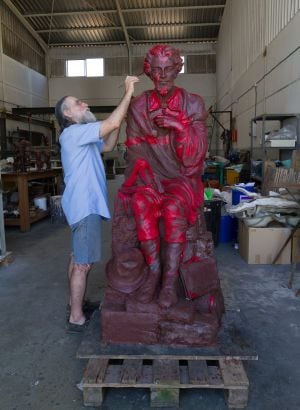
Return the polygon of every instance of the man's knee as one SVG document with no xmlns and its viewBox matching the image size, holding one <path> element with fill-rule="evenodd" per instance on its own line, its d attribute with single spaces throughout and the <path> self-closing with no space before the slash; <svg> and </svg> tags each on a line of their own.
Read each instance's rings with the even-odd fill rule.
<svg viewBox="0 0 300 410">
<path fill-rule="evenodd" d="M 90 270 L 92 265 L 90 264 L 82 264 L 74 263 L 73 274 L 83 275 L 87 275 Z"/>
</svg>

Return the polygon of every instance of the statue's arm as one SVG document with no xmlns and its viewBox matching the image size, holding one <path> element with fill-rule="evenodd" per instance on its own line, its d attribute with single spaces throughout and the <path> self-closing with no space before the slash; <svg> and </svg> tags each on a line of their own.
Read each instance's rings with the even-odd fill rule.
<svg viewBox="0 0 300 410">
<path fill-rule="evenodd" d="M 207 116 L 203 100 L 200 96 L 190 94 L 187 106 L 185 125 L 181 131 L 177 132 L 173 144 L 178 158 L 182 163 L 183 167 L 190 168 L 201 167 L 207 151 L 208 146 L 205 120 Z"/>
</svg>

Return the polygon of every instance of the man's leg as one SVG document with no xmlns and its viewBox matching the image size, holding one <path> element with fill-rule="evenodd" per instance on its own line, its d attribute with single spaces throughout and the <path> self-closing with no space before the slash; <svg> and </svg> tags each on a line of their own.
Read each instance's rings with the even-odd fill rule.
<svg viewBox="0 0 300 410">
<path fill-rule="evenodd" d="M 91 214 L 77 223 L 71 226 L 72 232 L 72 245 L 73 255 L 70 259 L 68 273 L 69 277 L 70 301 L 71 312 L 70 313 L 69 322 L 74 324 L 81 325 L 85 323 L 85 317 L 83 311 L 83 302 L 87 284 L 87 278 L 93 263 L 99 261 L 101 258 L 101 218 L 99 215 Z"/>
<path fill-rule="evenodd" d="M 73 268 L 71 272 L 69 280 L 70 290 L 71 313 L 70 314 L 69 322 L 81 325 L 85 323 L 85 317 L 82 309 L 84 296 L 85 294 L 88 274 L 92 266 L 88 264 L 78 264 L 74 263 Z"/>
<path fill-rule="evenodd" d="M 68 275 L 69 285 L 71 281 L 71 277 L 74 266 L 74 258 L 72 252 L 69 258 L 68 273 Z M 69 309 L 71 306 L 71 293 L 69 296 Z"/>
</svg>

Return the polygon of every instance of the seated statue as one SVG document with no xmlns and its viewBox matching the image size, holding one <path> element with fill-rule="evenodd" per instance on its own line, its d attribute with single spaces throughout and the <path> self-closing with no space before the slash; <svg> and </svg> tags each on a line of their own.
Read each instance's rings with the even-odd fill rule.
<svg viewBox="0 0 300 410">
<path fill-rule="evenodd" d="M 127 341 L 111 335 L 109 309 L 115 312 L 114 300 L 120 304 L 124 302 L 125 310 L 138 311 L 145 314 L 150 309 L 152 314 L 172 309 L 178 311 L 177 307 L 185 304 L 184 298 L 196 300 L 200 297 L 206 297 L 209 312 L 214 304 L 218 322 L 223 311 L 223 301 L 213 254 L 211 234 L 206 231 L 203 209 L 203 186 L 201 178 L 203 171 L 203 164 L 208 146 L 206 134 L 206 120 L 207 114 L 202 98 L 174 85 L 175 80 L 183 65 L 179 50 L 167 45 L 156 45 L 148 51 L 144 63 L 144 72 L 154 82 L 154 89 L 144 92 L 139 96 L 132 99 L 127 116 L 127 167 L 125 173 L 125 180 L 116 199 L 113 221 L 112 244 L 112 257 L 107 266 L 108 288 L 103 309 L 102 317 L 105 341 Z M 197 310 L 194 302 L 188 310 Z M 137 343 L 146 341 L 137 337 Z M 153 338 L 150 343 L 162 340 Z M 137 307 L 132 307 L 133 300 Z"/>
</svg>

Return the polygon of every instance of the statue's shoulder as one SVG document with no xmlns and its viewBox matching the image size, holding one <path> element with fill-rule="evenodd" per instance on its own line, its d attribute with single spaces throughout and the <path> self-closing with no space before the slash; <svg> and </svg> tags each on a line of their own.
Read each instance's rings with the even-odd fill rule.
<svg viewBox="0 0 300 410">
<path fill-rule="evenodd" d="M 205 105 L 203 97 L 198 94 L 192 93 L 182 88 L 180 88 L 184 100 L 187 112 L 191 114 L 196 113 L 198 114 L 194 117 L 195 121 L 196 119 L 203 120 L 207 117 L 207 114 L 205 109 Z"/>
<path fill-rule="evenodd" d="M 180 90 L 182 90 L 185 97 L 190 103 L 196 103 L 203 104 L 203 97 L 201 95 L 189 92 L 187 90 L 183 89 Z"/>
<path fill-rule="evenodd" d="M 132 109 L 136 109 L 140 107 L 140 106 L 145 104 L 147 99 L 148 93 L 148 91 L 146 91 L 141 94 L 137 96 L 133 97 L 130 103 L 130 105 Z"/>
</svg>

